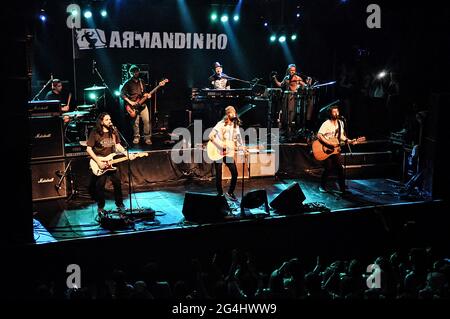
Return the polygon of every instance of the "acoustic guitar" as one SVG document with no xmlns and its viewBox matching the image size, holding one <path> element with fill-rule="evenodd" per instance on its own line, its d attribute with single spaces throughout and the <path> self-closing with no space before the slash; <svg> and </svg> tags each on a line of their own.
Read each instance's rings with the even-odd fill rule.
<svg viewBox="0 0 450 319">
<path fill-rule="evenodd" d="M 210 140 L 211 141 L 208 141 L 206 149 L 207 149 L 207 154 L 210 160 L 215 161 L 217 161 L 221 159 L 226 156 L 227 157 L 232 157 L 234 158 L 236 154 L 236 151 L 241 150 L 245 152 L 247 155 L 248 151 L 248 150 L 245 146 L 237 147 L 233 141 L 225 141 L 225 148 L 220 147 Z"/>
<path fill-rule="evenodd" d="M 316 160 L 322 161 L 329 157 L 330 156 L 335 154 L 339 154 L 341 151 L 341 146 L 345 145 L 345 143 L 339 143 L 338 139 L 334 137 L 329 139 L 330 143 L 335 144 L 339 144 L 339 146 L 335 147 L 332 146 L 324 143 L 318 139 L 313 142 L 312 145 L 312 151 L 314 156 Z M 347 141 L 348 144 L 355 144 L 360 143 L 365 141 L 367 139 L 364 137 L 359 137 L 359 138 Z"/>
</svg>

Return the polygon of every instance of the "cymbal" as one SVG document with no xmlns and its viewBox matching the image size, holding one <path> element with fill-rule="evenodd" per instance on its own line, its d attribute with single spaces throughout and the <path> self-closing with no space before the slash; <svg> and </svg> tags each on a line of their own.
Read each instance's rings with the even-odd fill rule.
<svg viewBox="0 0 450 319">
<path fill-rule="evenodd" d="M 97 86 L 93 85 L 95 86 L 89 87 L 84 89 L 84 91 L 91 91 L 102 90 L 106 88 L 107 87 L 101 86 Z"/>
<path fill-rule="evenodd" d="M 93 104 L 89 104 L 91 105 L 78 105 L 77 108 L 79 110 L 88 110 L 93 108 L 96 106 Z"/>
<path fill-rule="evenodd" d="M 77 117 L 81 117 L 86 115 L 90 113 L 91 112 L 85 111 L 74 111 L 70 112 L 62 113 L 62 116 Z"/>
</svg>

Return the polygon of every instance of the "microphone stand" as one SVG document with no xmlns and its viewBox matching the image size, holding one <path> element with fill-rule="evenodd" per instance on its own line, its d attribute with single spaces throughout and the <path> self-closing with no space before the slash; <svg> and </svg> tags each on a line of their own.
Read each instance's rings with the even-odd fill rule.
<svg viewBox="0 0 450 319">
<path fill-rule="evenodd" d="M 122 134 L 116 127 L 114 130 L 114 131 L 118 133 L 120 137 L 124 142 L 126 146 L 127 158 L 128 173 L 129 193 L 129 198 L 130 212 L 131 216 L 133 213 L 132 202 L 132 198 L 131 196 L 132 192 L 132 188 L 131 169 L 131 165 L 130 154 L 129 152 L 130 146 L 127 141 Z"/>
<path fill-rule="evenodd" d="M 50 78 L 37 94 L 32 98 L 32 101 L 36 100 L 37 98 L 43 91 L 51 82 L 53 80 L 53 76 L 50 77 Z"/>
<path fill-rule="evenodd" d="M 58 191 L 62 188 L 61 185 L 64 179 L 65 178 L 66 178 L 68 172 L 71 166 L 72 160 L 70 160 L 67 166 L 61 176 L 58 182 L 55 186 L 55 187 L 57 190 Z M 73 186 L 72 189 L 72 194 L 70 196 L 69 200 L 74 195 L 73 192 Z"/>
<path fill-rule="evenodd" d="M 93 68 L 95 72 L 98 76 L 102 82 L 102 85 L 107 88 L 108 91 L 113 98 L 114 98 L 114 94 L 113 93 L 98 70 L 96 64 L 94 64 Z M 107 110 L 106 109 L 106 99 L 103 93 L 103 111 Z"/>
<path fill-rule="evenodd" d="M 345 188 L 347 185 L 346 175 L 347 167 L 346 169 L 347 157 L 347 151 L 344 156 L 344 170 L 343 168 L 344 176 L 344 182 Z M 345 135 L 347 138 L 348 140 L 348 133 L 347 122 L 345 118 L 342 118 L 342 119 L 344 123 L 344 129 Z M 352 151 L 350 145 L 350 144 L 347 140 L 347 146 L 351 156 L 352 154 L 353 156 Z"/>
</svg>

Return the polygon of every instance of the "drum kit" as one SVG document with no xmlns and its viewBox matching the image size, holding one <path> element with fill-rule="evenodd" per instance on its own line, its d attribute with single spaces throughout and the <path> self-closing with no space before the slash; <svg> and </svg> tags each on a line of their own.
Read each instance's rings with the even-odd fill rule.
<svg viewBox="0 0 450 319">
<path fill-rule="evenodd" d="M 97 102 L 96 103 L 79 105 L 76 107 L 76 111 L 62 113 L 62 118 L 64 119 L 65 127 L 64 132 L 65 142 L 70 143 L 87 141 L 90 129 L 95 126 L 98 111 Z M 95 86 L 84 88 L 85 94 L 103 91 L 106 87 L 102 86 Z"/>
</svg>

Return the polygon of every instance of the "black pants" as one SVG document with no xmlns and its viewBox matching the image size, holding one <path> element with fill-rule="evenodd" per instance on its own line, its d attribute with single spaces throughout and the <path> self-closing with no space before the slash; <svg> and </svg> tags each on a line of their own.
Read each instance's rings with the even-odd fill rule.
<svg viewBox="0 0 450 319">
<path fill-rule="evenodd" d="M 339 154 L 334 154 L 336 155 L 332 155 L 325 160 L 323 162 L 324 166 L 324 170 L 321 177 L 321 186 L 326 188 L 326 184 L 330 173 L 333 169 L 335 169 L 337 173 L 339 186 L 341 191 L 345 189 L 345 185 L 344 172 L 341 158 Z"/>
<path fill-rule="evenodd" d="M 230 194 L 234 192 L 236 186 L 238 174 L 236 165 L 233 158 L 228 157 L 224 158 L 225 165 L 226 165 L 230 171 L 231 175 L 231 181 L 228 192 Z M 216 187 L 218 194 L 223 194 L 222 183 L 222 161 L 216 161 L 214 163 L 216 175 Z"/>
<path fill-rule="evenodd" d="M 110 178 L 113 186 L 115 202 L 117 206 L 122 206 L 123 204 L 121 181 L 117 171 L 111 171 L 99 176 L 97 176 L 92 174 L 91 182 L 90 185 L 90 189 L 93 199 L 97 202 L 98 208 L 103 209 L 105 205 L 105 185 L 108 178 Z"/>
</svg>

